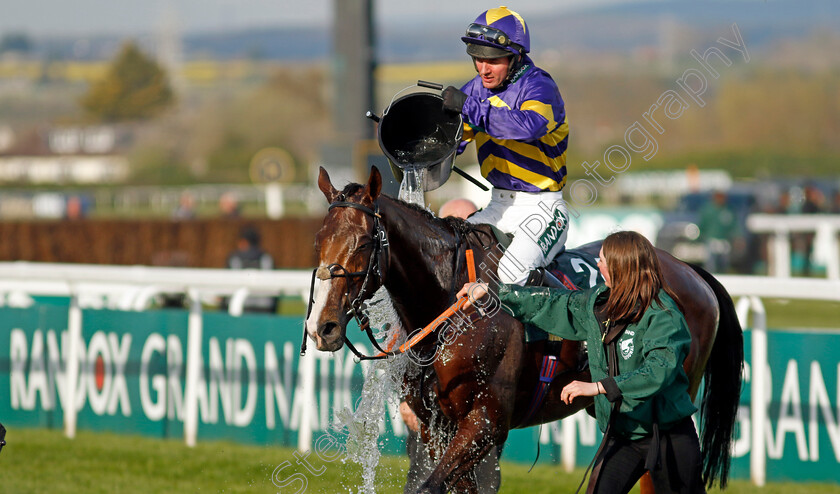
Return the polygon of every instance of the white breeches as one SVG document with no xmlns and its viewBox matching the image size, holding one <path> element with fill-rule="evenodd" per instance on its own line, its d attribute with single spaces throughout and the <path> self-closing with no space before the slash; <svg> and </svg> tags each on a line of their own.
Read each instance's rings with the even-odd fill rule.
<svg viewBox="0 0 840 494">
<path fill-rule="evenodd" d="M 524 285 L 531 271 L 537 268 L 546 266 L 563 248 L 568 235 L 569 215 L 561 191 L 533 193 L 493 189 L 491 202 L 483 209 L 469 217 L 467 221 L 474 224 L 489 223 L 506 233 L 513 234 L 513 240 L 499 261 L 498 276 L 503 283 Z"/>
</svg>

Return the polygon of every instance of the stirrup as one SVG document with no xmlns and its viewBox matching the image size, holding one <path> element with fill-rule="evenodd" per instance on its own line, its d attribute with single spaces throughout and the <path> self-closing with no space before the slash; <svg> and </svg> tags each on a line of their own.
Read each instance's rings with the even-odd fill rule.
<svg viewBox="0 0 840 494">
<path fill-rule="evenodd" d="M 526 282 L 526 286 L 542 286 L 556 288 L 567 288 L 560 280 L 549 271 L 543 267 L 541 267 L 531 271 Z"/>
</svg>

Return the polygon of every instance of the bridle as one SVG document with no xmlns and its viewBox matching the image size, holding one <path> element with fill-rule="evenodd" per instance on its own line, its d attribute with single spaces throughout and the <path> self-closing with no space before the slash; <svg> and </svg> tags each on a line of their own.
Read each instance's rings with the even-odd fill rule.
<svg viewBox="0 0 840 494">
<path fill-rule="evenodd" d="M 338 263 L 334 263 L 314 269 L 311 280 L 309 300 L 304 326 L 300 354 L 305 355 L 307 340 L 306 322 L 309 318 L 314 300 L 314 286 L 316 277 L 322 280 L 341 278 L 347 279 L 345 295 L 345 300 L 352 300 L 346 314 L 353 315 L 359 326 L 366 333 L 374 348 L 380 353 L 370 357 L 363 354 L 355 348 L 345 332 L 343 341 L 359 360 L 372 360 L 383 359 L 403 353 L 416 344 L 427 334 L 434 330 L 441 321 L 441 315 L 419 333 L 424 336 L 413 337 L 398 349 L 391 351 L 396 341 L 389 342 L 388 349 L 383 349 L 374 336 L 368 318 L 362 311 L 362 303 L 373 295 L 373 291 L 384 285 L 385 277 L 390 260 L 390 248 L 386 232 L 382 225 L 378 202 L 374 202 L 371 208 L 358 203 L 346 201 L 346 196 L 342 193 L 337 196 L 336 201 L 330 204 L 329 210 L 338 207 L 347 207 L 359 210 L 373 218 L 373 227 L 371 235 L 373 246 L 366 268 L 362 271 L 350 272 Z M 461 251 L 467 248 L 466 237 L 472 233 L 481 233 L 492 238 L 492 234 L 469 228 L 465 222 L 460 228 L 454 228 L 455 242 L 454 273 L 460 273 L 463 266 L 461 262 Z M 355 297 L 351 297 L 349 279 L 363 277 L 362 285 Z M 478 241 L 484 250 L 489 250 L 493 244 Z M 453 285 L 450 296 L 453 300 L 458 287 Z M 371 280 L 375 277 L 377 281 L 375 288 Z M 468 264 L 473 265 L 471 252 Z"/>
<path fill-rule="evenodd" d="M 330 204 L 328 209 L 339 208 L 352 208 L 362 211 L 373 218 L 373 228 L 371 234 L 373 247 L 366 268 L 362 271 L 350 272 L 338 263 L 332 263 L 327 266 L 322 266 L 314 269 L 312 274 L 308 307 L 304 324 L 303 336 L 300 353 L 301 357 L 305 354 L 307 341 L 306 321 L 310 315 L 313 303 L 315 279 L 326 280 L 338 278 L 346 279 L 345 300 L 351 300 L 350 307 L 346 313 L 353 316 L 362 330 L 366 332 L 374 347 L 385 355 L 374 357 L 364 355 L 355 348 L 345 333 L 344 342 L 353 353 L 361 360 L 384 358 L 394 354 L 382 349 L 373 334 L 369 319 L 362 311 L 362 303 L 370 297 L 374 291 L 384 284 L 384 278 L 389 261 L 390 251 L 386 232 L 382 225 L 378 202 L 374 202 L 372 209 L 361 204 L 347 201 L 344 194 L 339 194 L 336 201 Z M 363 277 L 361 287 L 353 298 L 350 293 L 350 279 Z M 372 278 L 376 278 L 376 288 L 373 284 Z"/>
</svg>

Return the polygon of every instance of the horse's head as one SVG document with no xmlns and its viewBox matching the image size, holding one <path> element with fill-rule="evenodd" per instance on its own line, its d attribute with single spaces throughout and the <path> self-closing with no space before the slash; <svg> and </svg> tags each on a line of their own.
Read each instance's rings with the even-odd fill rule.
<svg viewBox="0 0 840 494">
<path fill-rule="evenodd" d="M 360 317 L 361 303 L 370 297 L 382 285 L 387 255 L 387 245 L 376 202 L 381 190 L 382 179 L 378 170 L 373 167 L 367 185 L 349 184 L 342 192 L 334 188 L 326 171 L 321 167 L 318 184 L 330 205 L 322 227 L 316 235 L 315 248 L 320 262 L 315 275 L 322 281 L 306 321 L 306 332 L 320 351 L 338 351 L 344 344 L 347 324 L 352 317 Z"/>
</svg>

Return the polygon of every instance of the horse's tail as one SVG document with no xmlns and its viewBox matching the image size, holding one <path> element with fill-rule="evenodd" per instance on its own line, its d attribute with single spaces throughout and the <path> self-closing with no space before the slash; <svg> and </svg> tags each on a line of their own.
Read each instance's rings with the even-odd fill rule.
<svg viewBox="0 0 840 494">
<path fill-rule="evenodd" d="M 708 272 L 698 266 L 690 265 L 715 293 L 720 311 L 718 327 L 711 353 L 704 372 L 705 385 L 701 407 L 701 449 L 703 453 L 703 480 L 710 489 L 718 479 L 721 488 L 725 487 L 728 479 L 734 426 L 739 405 L 744 358 L 743 334 L 731 297 L 721 283 Z"/>
</svg>

